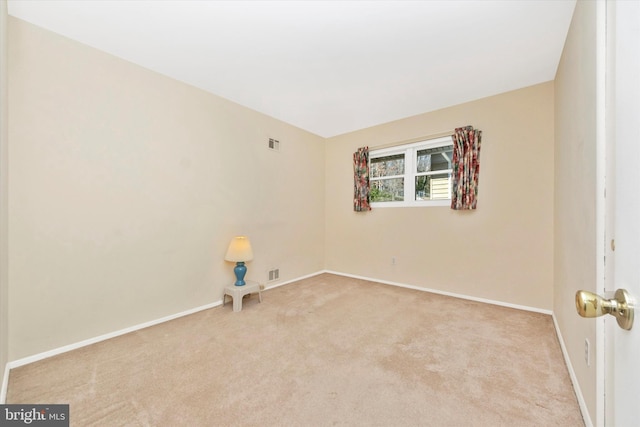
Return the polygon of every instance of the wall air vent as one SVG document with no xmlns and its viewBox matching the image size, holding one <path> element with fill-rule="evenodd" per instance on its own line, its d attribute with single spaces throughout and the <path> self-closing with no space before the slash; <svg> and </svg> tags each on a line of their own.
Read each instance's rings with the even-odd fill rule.
<svg viewBox="0 0 640 427">
<path fill-rule="evenodd" d="M 279 151 L 280 149 L 280 144 L 279 140 L 273 139 L 274 138 L 269 138 L 268 143 L 268 148 L 274 151 Z"/>
</svg>

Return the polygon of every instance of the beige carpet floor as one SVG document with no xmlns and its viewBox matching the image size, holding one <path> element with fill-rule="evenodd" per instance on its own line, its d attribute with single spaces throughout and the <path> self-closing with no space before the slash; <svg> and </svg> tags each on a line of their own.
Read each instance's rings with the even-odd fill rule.
<svg viewBox="0 0 640 427">
<path fill-rule="evenodd" d="M 72 426 L 495 426 L 584 426 L 550 316 L 516 310 L 328 274 L 324 274 L 263 292 L 262 305 L 256 296 L 245 299 L 242 312 L 233 313 L 231 303 L 11 370 L 7 403 L 69 403 Z"/>
</svg>

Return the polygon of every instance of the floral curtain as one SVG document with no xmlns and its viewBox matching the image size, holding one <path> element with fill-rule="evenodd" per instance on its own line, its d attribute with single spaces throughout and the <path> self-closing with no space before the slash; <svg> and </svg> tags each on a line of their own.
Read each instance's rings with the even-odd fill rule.
<svg viewBox="0 0 640 427">
<path fill-rule="evenodd" d="M 453 188 L 451 205 L 451 209 L 458 210 L 466 210 L 476 209 L 477 203 L 479 164 L 482 131 L 475 129 L 471 126 L 456 128 L 453 137 Z"/>
<path fill-rule="evenodd" d="M 354 205 L 354 211 L 358 212 L 371 210 L 370 204 L 369 185 L 369 152 L 368 147 L 360 147 L 353 155 L 354 177 L 354 197 L 353 201 Z"/>
</svg>

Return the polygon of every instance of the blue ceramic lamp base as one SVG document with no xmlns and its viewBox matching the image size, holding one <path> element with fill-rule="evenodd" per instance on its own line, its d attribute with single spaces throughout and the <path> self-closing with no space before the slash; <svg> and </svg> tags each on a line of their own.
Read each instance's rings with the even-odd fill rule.
<svg viewBox="0 0 640 427">
<path fill-rule="evenodd" d="M 235 286 L 243 286 L 247 283 L 243 280 L 246 274 L 247 268 L 244 262 L 237 262 L 236 267 L 235 265 L 234 271 L 236 278 Z"/>
</svg>

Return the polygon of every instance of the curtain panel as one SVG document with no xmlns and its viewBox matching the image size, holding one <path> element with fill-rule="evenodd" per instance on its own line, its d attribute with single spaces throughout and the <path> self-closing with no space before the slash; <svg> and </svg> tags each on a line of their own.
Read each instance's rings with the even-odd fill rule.
<svg viewBox="0 0 640 427">
<path fill-rule="evenodd" d="M 475 129 L 471 126 L 456 128 L 453 137 L 453 188 L 451 204 L 451 209 L 458 210 L 469 210 L 476 209 L 477 205 L 478 183 L 480 152 L 482 131 Z"/>
<path fill-rule="evenodd" d="M 369 152 L 368 147 L 360 147 L 353 155 L 354 179 L 354 197 L 353 201 L 354 211 L 358 212 L 371 210 L 370 203 L 369 165 Z"/>
</svg>

